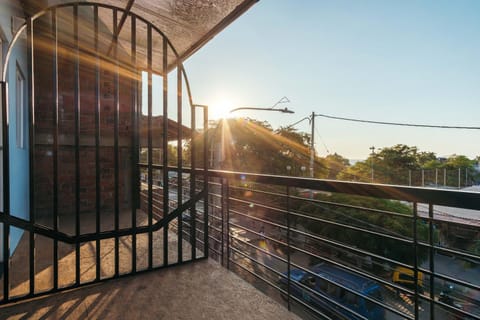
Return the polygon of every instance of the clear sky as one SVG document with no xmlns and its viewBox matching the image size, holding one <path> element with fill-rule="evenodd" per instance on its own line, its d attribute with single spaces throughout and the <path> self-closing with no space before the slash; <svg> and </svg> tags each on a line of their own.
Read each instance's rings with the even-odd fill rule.
<svg viewBox="0 0 480 320">
<path fill-rule="evenodd" d="M 374 1 L 342 0 L 334 1 L 312 0 L 262 0 L 187 61 L 186 66 L 195 103 L 210 105 L 210 118 L 218 118 L 231 108 L 242 106 L 269 107 L 285 95 L 292 101 L 287 106 L 295 111 L 294 115 L 269 112 L 236 112 L 235 116 L 245 116 L 268 121 L 274 128 L 291 124 L 314 112 L 337 116 L 381 121 L 460 126 L 480 126 L 480 0 L 430 0 Z M 321 156 L 335 152 L 351 159 L 364 159 L 370 152 L 369 147 L 381 148 L 401 143 L 419 147 L 423 151 L 433 151 L 439 156 L 462 154 L 472 157 L 480 155 L 480 130 L 461 130 L 427 129 L 360 124 L 316 117 L 316 152 Z M 307 120 L 296 126 L 301 131 L 310 132 Z"/>
</svg>

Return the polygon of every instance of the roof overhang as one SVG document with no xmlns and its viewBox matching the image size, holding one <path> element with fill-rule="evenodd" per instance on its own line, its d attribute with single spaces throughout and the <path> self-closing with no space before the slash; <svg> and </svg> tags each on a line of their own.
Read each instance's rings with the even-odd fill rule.
<svg viewBox="0 0 480 320">
<path fill-rule="evenodd" d="M 31 15 L 43 8 L 51 6 L 72 3 L 99 3 L 118 7 L 141 17 L 150 22 L 165 34 L 172 44 L 182 62 L 184 61 L 245 12 L 259 0 L 140 0 L 28 0 L 24 0 L 24 8 L 27 15 Z M 127 37 L 129 33 L 122 33 Z"/>
</svg>

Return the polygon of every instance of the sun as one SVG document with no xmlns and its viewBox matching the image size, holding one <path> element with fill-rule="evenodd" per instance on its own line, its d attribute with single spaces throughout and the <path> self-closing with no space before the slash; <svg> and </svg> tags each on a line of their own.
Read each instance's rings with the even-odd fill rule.
<svg viewBox="0 0 480 320">
<path fill-rule="evenodd" d="M 216 120 L 224 119 L 230 117 L 229 111 L 234 108 L 234 103 L 228 100 L 218 100 L 209 105 L 209 119 Z"/>
</svg>

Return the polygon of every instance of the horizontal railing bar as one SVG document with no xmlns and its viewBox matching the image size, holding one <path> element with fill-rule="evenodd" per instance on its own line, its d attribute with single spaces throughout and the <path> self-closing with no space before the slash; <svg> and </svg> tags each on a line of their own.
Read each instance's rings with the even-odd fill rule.
<svg viewBox="0 0 480 320">
<path fill-rule="evenodd" d="M 409 244 L 413 244 L 413 240 L 411 240 L 407 238 L 402 238 L 378 232 L 349 225 L 315 217 L 296 212 L 297 211 L 291 211 L 291 214 L 300 217 L 305 218 L 319 222 L 339 227 L 366 233 L 384 238 L 388 238 L 394 240 Z"/>
<path fill-rule="evenodd" d="M 238 202 L 249 205 L 251 203 L 261 208 L 268 209 L 272 211 L 279 212 L 285 214 L 288 212 L 286 210 L 281 208 L 273 207 L 263 204 L 262 203 L 249 200 L 245 200 L 238 198 L 234 197 L 230 197 L 229 200 L 233 202 Z"/>
<path fill-rule="evenodd" d="M 256 250 L 260 250 L 258 251 L 262 252 L 268 256 L 273 257 L 285 263 L 287 263 L 287 259 L 285 259 L 277 255 L 271 253 L 259 247 L 255 246 L 250 243 L 238 238 L 231 234 L 230 233 L 230 238 L 247 245 L 248 246 L 255 249 Z M 233 248 L 233 245 L 231 244 L 230 248 Z"/>
<path fill-rule="evenodd" d="M 288 228 L 284 225 L 280 224 L 267 220 L 260 218 L 255 217 L 247 214 L 245 214 L 236 210 L 230 209 L 230 212 L 235 214 L 236 215 L 242 216 L 247 218 L 251 220 L 256 220 L 254 221 L 260 222 L 273 226 L 284 229 Z"/>
<path fill-rule="evenodd" d="M 265 239 L 276 243 L 286 247 L 287 245 L 288 244 L 279 240 L 262 234 L 250 229 L 250 228 L 242 226 L 232 222 L 230 222 L 230 225 L 241 229 L 254 234 L 258 236 L 261 240 L 263 238 Z"/>
<path fill-rule="evenodd" d="M 480 193 L 458 190 L 442 190 L 430 188 L 402 186 L 395 185 L 375 184 L 359 182 L 350 182 L 322 179 L 301 178 L 297 177 L 270 175 L 218 170 L 209 170 L 208 175 L 214 177 L 232 179 L 240 179 L 241 176 L 256 182 L 285 186 L 296 187 L 355 195 L 405 201 L 415 203 L 433 203 L 437 205 L 449 206 L 468 209 L 479 209 Z"/>
<path fill-rule="evenodd" d="M 407 215 L 396 212 L 383 210 L 379 209 L 363 207 L 359 206 L 345 204 L 328 201 L 315 199 L 303 198 L 304 197 L 291 196 L 291 198 L 296 200 L 305 201 L 317 204 L 323 204 L 330 205 L 338 207 L 353 209 L 383 214 L 409 219 L 413 219 L 413 214 L 411 215 Z"/>
<path fill-rule="evenodd" d="M 265 268 L 276 274 L 278 276 L 283 276 L 283 274 L 279 271 L 278 271 L 267 265 L 250 256 L 247 254 L 236 248 L 231 247 L 230 249 L 231 249 L 241 255 L 253 262 L 254 262 L 259 265 L 260 265 Z"/>
<path fill-rule="evenodd" d="M 413 266 L 391 259 L 360 249 L 329 239 L 308 233 L 302 231 L 297 229 L 291 228 L 290 230 L 303 235 L 320 241 L 326 243 L 330 244 L 337 247 L 365 255 L 370 255 L 368 256 L 374 257 L 381 260 L 385 262 L 389 262 L 394 264 L 408 268 L 413 269 Z"/>
</svg>

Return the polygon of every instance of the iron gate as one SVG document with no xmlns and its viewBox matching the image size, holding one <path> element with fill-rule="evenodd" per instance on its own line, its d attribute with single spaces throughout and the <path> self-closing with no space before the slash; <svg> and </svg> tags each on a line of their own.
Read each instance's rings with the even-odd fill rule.
<svg viewBox="0 0 480 320">
<path fill-rule="evenodd" d="M 206 134 L 198 135 L 197 122 L 206 131 L 208 120 L 206 106 L 193 105 L 187 78 L 180 58 L 168 38 L 151 23 L 127 10 L 104 4 L 78 3 L 51 7 L 29 18 L 16 34 L 9 47 L 1 83 L 3 163 L 3 209 L 0 214 L 2 255 L 0 304 L 150 270 L 197 260 L 208 256 L 207 188 Z M 24 75 L 24 83 L 20 77 L 13 84 L 11 73 L 15 68 Z M 15 160 L 27 154 L 26 166 Z M 17 183 L 23 179 L 18 170 L 27 173 L 24 185 Z M 189 229 L 188 243 L 182 236 Z M 11 142 L 25 140 L 25 145 Z M 203 232 L 204 242 L 197 238 Z"/>
</svg>

